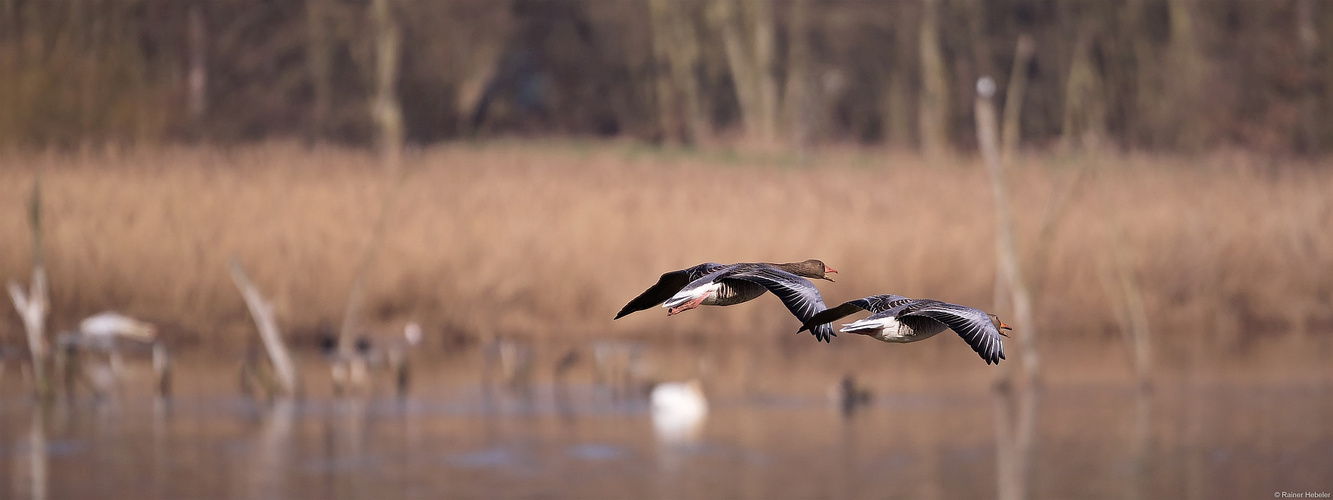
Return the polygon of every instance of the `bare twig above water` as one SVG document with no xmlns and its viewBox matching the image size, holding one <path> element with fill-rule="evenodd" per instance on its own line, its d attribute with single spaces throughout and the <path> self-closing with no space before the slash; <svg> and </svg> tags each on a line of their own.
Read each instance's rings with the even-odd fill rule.
<svg viewBox="0 0 1333 500">
<path fill-rule="evenodd" d="M 41 183 L 39 179 L 34 182 L 30 200 L 29 219 L 33 240 L 32 258 L 33 262 L 32 278 L 28 290 L 24 290 L 21 285 L 13 281 L 8 282 L 8 291 L 13 303 L 23 322 L 31 355 L 33 375 L 35 383 L 34 392 L 40 395 L 49 395 L 51 389 L 47 375 L 47 362 L 49 358 L 49 352 L 44 334 L 46 318 L 50 308 L 48 280 L 43 260 L 42 251 Z"/>
<path fill-rule="evenodd" d="M 255 320 L 257 328 L 277 376 L 280 391 L 285 395 L 290 396 L 296 394 L 299 389 L 298 375 L 290 353 L 283 341 L 274 318 L 272 306 L 268 303 L 247 276 L 238 260 L 232 259 L 229 266 L 232 278 L 241 292 L 250 311 Z"/>
<path fill-rule="evenodd" d="M 1097 267 L 1099 280 L 1113 311 L 1131 357 L 1139 384 L 1146 385 L 1151 381 L 1152 373 L 1151 348 L 1152 338 L 1142 292 L 1124 249 L 1123 237 L 1121 225 L 1114 215 L 1108 215 L 1107 230 L 1111 255 L 1105 259 L 1099 260 Z"/>
</svg>

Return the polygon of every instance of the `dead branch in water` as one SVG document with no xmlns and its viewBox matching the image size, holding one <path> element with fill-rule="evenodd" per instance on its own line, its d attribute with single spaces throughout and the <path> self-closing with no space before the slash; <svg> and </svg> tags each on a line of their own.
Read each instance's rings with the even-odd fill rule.
<svg viewBox="0 0 1333 500">
<path fill-rule="evenodd" d="M 46 317 L 50 309 L 49 288 L 42 253 L 41 196 L 40 177 L 34 182 L 30 200 L 29 220 L 33 238 L 32 258 L 33 262 L 33 271 L 29 289 L 25 291 L 20 284 L 11 280 L 8 284 L 8 292 L 15 307 L 23 322 L 31 355 L 34 380 L 34 392 L 40 396 L 49 395 L 51 388 L 47 375 L 47 368 L 49 353 L 44 333 Z"/>
<path fill-rule="evenodd" d="M 331 369 L 335 393 L 341 394 L 348 382 L 360 383 L 365 381 L 364 373 L 365 369 L 354 366 L 365 361 L 354 362 L 355 353 L 354 336 L 364 298 L 364 289 L 369 269 L 382 243 L 393 204 L 400 191 L 406 176 L 399 153 L 382 155 L 381 161 L 385 163 L 390 176 L 392 185 L 381 200 L 379 215 L 371 232 L 370 238 L 358 264 L 353 283 L 350 290 L 338 339 L 338 358 Z"/>
<path fill-rule="evenodd" d="M 1142 292 L 1124 249 L 1122 228 L 1118 218 L 1113 215 L 1107 215 L 1107 230 L 1111 255 L 1106 259 L 1100 259 L 1097 263 L 1098 278 L 1110 304 L 1131 358 L 1139 385 L 1145 387 L 1151 382 L 1152 364 L 1151 344 L 1152 338 Z"/>
<path fill-rule="evenodd" d="M 280 391 L 287 396 L 295 395 L 299 389 L 298 374 L 289 351 L 283 342 L 274 317 L 272 307 L 249 279 L 238 261 L 233 258 L 230 262 L 230 273 L 255 320 L 258 331 L 277 375 Z"/>
<path fill-rule="evenodd" d="M 1018 334 L 1024 367 L 1029 377 L 1037 377 L 1039 370 L 1039 361 L 1035 343 L 1036 332 L 1033 318 L 1030 295 L 1022 276 L 1015 243 L 1011 207 L 1005 173 L 997 142 L 997 122 L 993 97 L 995 88 L 994 81 L 987 76 L 977 82 L 978 95 L 975 104 L 975 111 L 979 144 L 991 181 L 996 211 L 998 266 L 1005 281 L 1010 287 L 1014 313 L 1019 327 L 1022 331 Z M 1006 370 L 1002 376 L 1009 377 L 1010 371 Z"/>
</svg>

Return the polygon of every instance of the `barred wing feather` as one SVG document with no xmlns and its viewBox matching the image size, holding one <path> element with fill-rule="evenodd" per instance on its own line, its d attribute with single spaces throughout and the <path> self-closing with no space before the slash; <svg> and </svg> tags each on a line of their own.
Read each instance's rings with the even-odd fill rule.
<svg viewBox="0 0 1333 500">
<path fill-rule="evenodd" d="M 804 323 L 798 333 L 819 325 L 827 324 L 863 310 L 875 313 L 880 313 L 909 303 L 913 300 L 899 295 L 884 294 L 871 296 L 846 302 L 838 306 L 830 308 L 815 315 Z"/>
<path fill-rule="evenodd" d="M 1005 359 L 1000 333 L 992 323 L 988 315 L 982 311 L 969 307 L 937 301 L 921 301 L 913 304 L 911 312 L 900 314 L 899 317 L 919 316 L 933 319 L 942 323 L 957 333 L 989 364 L 998 364 L 1000 359 Z"/>
<path fill-rule="evenodd" d="M 736 279 L 752 282 L 763 286 L 779 298 L 795 317 L 805 323 L 827 308 L 818 289 L 808 279 L 765 265 L 752 268 L 738 270 L 719 279 Z M 835 334 L 829 324 L 825 323 L 814 327 L 812 333 L 819 341 L 829 342 Z"/>
</svg>

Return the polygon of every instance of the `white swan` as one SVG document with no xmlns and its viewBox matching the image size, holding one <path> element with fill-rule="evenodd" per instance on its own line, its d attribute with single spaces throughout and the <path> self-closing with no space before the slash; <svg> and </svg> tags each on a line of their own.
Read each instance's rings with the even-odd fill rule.
<svg viewBox="0 0 1333 500">
<path fill-rule="evenodd" d="M 708 411 L 708 404 L 697 379 L 687 382 L 674 382 L 658 384 L 652 389 L 650 397 L 652 418 L 655 431 L 659 439 L 669 443 L 693 441 L 697 439 Z"/>
<path fill-rule="evenodd" d="M 84 338 L 111 340 L 118 338 L 123 338 L 147 342 L 154 341 L 156 334 L 156 326 L 112 311 L 106 311 L 86 318 L 80 323 L 79 332 Z"/>
</svg>

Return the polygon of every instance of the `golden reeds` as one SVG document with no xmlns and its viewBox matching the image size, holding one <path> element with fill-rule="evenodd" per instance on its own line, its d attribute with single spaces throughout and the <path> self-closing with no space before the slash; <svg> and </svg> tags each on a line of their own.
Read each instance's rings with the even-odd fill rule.
<svg viewBox="0 0 1333 500">
<path fill-rule="evenodd" d="M 793 334 L 798 325 L 775 299 L 724 310 L 708 308 L 673 319 L 649 310 L 612 322 L 615 311 L 664 272 L 703 262 L 823 260 L 841 271 L 838 283 L 821 287 L 830 303 L 882 292 L 929 297 L 988 308 L 995 276 L 993 207 L 984 170 L 975 159 L 930 165 L 917 158 L 864 150 L 825 152 L 804 169 L 785 158 L 647 150 L 619 144 L 498 143 L 439 147 L 403 157 L 408 173 L 366 283 L 365 324 L 418 321 L 428 330 L 473 334 L 576 337 L 710 334 L 742 338 Z M 358 261 L 391 178 L 367 153 L 268 145 L 233 149 L 173 149 L 75 156 L 19 154 L 0 159 L 0 281 L 25 278 L 31 266 L 25 204 L 33 176 L 42 171 L 47 234 L 45 245 L 55 329 L 68 328 L 86 314 L 112 308 L 159 324 L 164 336 L 235 343 L 249 334 L 249 318 L 227 275 L 227 258 L 235 254 L 272 299 L 279 322 L 294 332 L 341 317 Z M 1190 160 L 1133 156 L 1075 161 L 1053 156 L 1018 161 L 1010 175 L 1020 258 L 1048 257 L 1036 309 L 1045 344 L 1115 335 L 1117 320 L 1098 278 L 1097 262 L 1111 259 L 1106 209 L 1120 221 L 1124 266 L 1138 278 L 1144 306 L 1166 349 L 1189 349 L 1190 339 L 1239 350 L 1257 338 L 1290 331 L 1326 333 L 1333 320 L 1333 168 L 1265 166 L 1251 156 L 1220 156 Z M 1092 172 L 1075 190 L 1046 249 L 1033 248 L 1046 205 L 1069 168 Z M 16 324 L 8 312 L 1 338 L 13 341 Z"/>
</svg>

